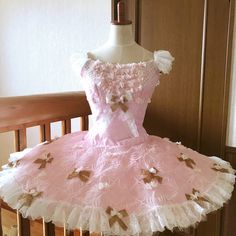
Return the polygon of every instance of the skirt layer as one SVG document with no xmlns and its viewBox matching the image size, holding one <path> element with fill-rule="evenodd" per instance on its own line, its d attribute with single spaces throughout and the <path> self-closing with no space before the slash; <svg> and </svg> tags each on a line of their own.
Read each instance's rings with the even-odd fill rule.
<svg viewBox="0 0 236 236">
<path fill-rule="evenodd" d="M 166 229 L 172 230 L 176 228 L 183 229 L 196 224 L 204 219 L 207 214 L 220 208 L 230 199 L 235 181 L 235 172 L 228 162 L 216 157 L 207 157 L 180 144 L 155 136 L 125 140 L 120 145 L 112 146 L 106 146 L 90 145 L 86 140 L 86 132 L 77 132 L 72 134 L 68 134 L 56 140 L 40 144 L 33 148 L 11 154 L 9 162 L 0 173 L 0 197 L 13 208 L 19 210 L 24 217 L 28 217 L 32 219 L 43 218 L 47 221 L 51 221 L 60 226 L 66 224 L 69 229 L 81 229 L 112 235 L 134 235 L 143 234 L 150 235 L 154 232 L 160 232 Z"/>
</svg>

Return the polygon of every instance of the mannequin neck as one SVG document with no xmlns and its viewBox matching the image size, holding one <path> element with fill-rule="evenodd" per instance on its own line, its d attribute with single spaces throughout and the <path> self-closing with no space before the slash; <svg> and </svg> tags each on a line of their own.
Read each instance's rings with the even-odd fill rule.
<svg viewBox="0 0 236 236">
<path fill-rule="evenodd" d="M 115 25 L 111 24 L 110 29 L 109 37 L 107 43 L 110 46 L 128 46 L 132 45 L 136 43 L 134 40 L 132 30 L 132 24 L 128 25 Z"/>
</svg>

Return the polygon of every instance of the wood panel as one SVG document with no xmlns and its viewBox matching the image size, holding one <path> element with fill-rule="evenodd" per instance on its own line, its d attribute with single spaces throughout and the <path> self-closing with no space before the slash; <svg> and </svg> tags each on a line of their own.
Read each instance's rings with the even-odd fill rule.
<svg viewBox="0 0 236 236">
<path fill-rule="evenodd" d="M 152 101 L 148 108 L 144 125 L 149 133 L 158 135 L 163 137 L 166 136 L 176 141 L 180 140 L 186 145 L 193 148 L 197 148 L 198 132 L 199 100 L 200 96 L 201 72 L 202 44 L 203 21 L 204 11 L 204 0 L 197 1 L 193 0 L 183 0 L 179 1 L 165 0 L 144 0 L 140 2 L 140 15 L 141 13 L 139 40 L 140 44 L 152 51 L 162 49 L 169 50 L 175 58 L 175 60 L 171 74 L 167 76 L 162 76 L 160 85 L 157 88 L 153 96 Z"/>
<path fill-rule="evenodd" d="M 144 125 L 148 133 L 170 138 L 172 141 L 180 141 L 186 145 L 195 149 L 198 149 L 199 125 L 199 114 L 201 106 L 201 85 L 202 75 L 201 71 L 202 65 L 202 47 L 204 15 L 204 0 L 197 1 L 191 0 L 172 1 L 170 0 L 142 0 L 139 4 L 140 23 L 138 37 L 138 42 L 143 46 L 151 51 L 162 49 L 170 51 L 175 58 L 175 60 L 171 74 L 167 76 L 162 76 L 160 84 L 157 88 L 152 98 L 152 101 L 148 108 Z M 187 232 L 178 232 L 172 233 L 167 231 L 160 235 L 195 235 L 194 230 Z"/>
<path fill-rule="evenodd" d="M 84 92 L 66 92 L 68 93 L 52 94 L 36 95 L 30 96 L 6 97 L 0 98 L 0 132 L 4 132 L 23 128 L 33 126 L 39 125 L 51 122 L 89 115 L 91 112 L 87 101 Z"/>
<path fill-rule="evenodd" d="M 229 45 L 229 25 L 230 1 L 214 0 L 208 0 L 208 10 L 207 23 L 206 44 L 205 67 L 204 73 L 203 98 L 202 114 L 201 118 L 202 122 L 201 128 L 200 147 L 200 151 L 207 155 L 215 155 L 224 158 L 224 151 L 226 140 L 227 109 L 229 90 L 228 88 L 229 84 L 229 76 L 226 76 L 227 66 L 228 48 L 232 48 Z M 217 213 L 208 217 L 207 221 L 200 224 L 197 230 L 197 235 L 203 235 L 220 236 L 222 229 L 222 211 L 217 211 Z"/>
<path fill-rule="evenodd" d="M 226 127 L 225 116 L 227 113 L 226 105 L 228 104 L 228 84 L 229 78 L 226 78 L 226 71 L 228 47 L 228 27 L 229 23 L 230 1 L 214 0 L 208 0 L 208 13 L 206 41 L 205 72 L 204 70 L 204 87 L 203 94 L 204 100 L 202 114 L 201 148 L 201 151 L 209 155 L 222 155 L 222 149 L 224 152 L 225 142 L 225 133 Z"/>
<path fill-rule="evenodd" d="M 139 14 L 139 1 L 137 0 L 128 0 L 126 1 L 127 5 L 128 12 L 127 15 L 128 19 L 132 21 L 133 30 L 133 34 L 136 41 L 138 41 L 138 32 L 140 31 L 138 31 L 140 15 Z"/>
<path fill-rule="evenodd" d="M 234 190 L 232 196 L 231 200 L 228 202 L 224 210 L 224 220 L 222 230 L 222 236 L 231 236 L 235 234 L 236 230 L 236 223 L 235 225 L 236 219 L 236 190 Z M 225 154 L 226 160 L 230 162 L 233 168 L 236 169 L 236 148 L 228 147 L 226 147 Z"/>
<path fill-rule="evenodd" d="M 227 119 L 227 112 L 230 63 L 230 53 L 232 41 L 232 30 L 233 14 L 229 14 L 235 1 L 221 0 L 183 0 L 179 1 L 163 0 L 139 0 L 139 19 L 138 34 L 138 42 L 149 50 L 153 51 L 159 49 L 168 49 L 175 57 L 175 61 L 173 70 L 168 78 L 164 75 L 153 97 L 152 102 L 148 108 L 146 118 L 144 124 L 149 133 L 170 138 L 174 141 L 181 140 L 185 145 L 208 155 L 217 155 L 223 157 L 223 152 L 225 144 L 225 140 Z M 222 218 L 220 212 L 209 216 L 207 222 L 200 224 L 197 230 L 194 234 L 200 236 L 219 236 L 221 232 Z M 164 235 L 170 235 L 166 231 Z M 206 24 L 204 29 L 204 18 Z"/>
</svg>

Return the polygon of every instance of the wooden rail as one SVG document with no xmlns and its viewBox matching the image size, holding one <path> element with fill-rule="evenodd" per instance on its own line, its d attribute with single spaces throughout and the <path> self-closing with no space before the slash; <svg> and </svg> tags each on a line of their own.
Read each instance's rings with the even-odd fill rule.
<svg viewBox="0 0 236 236">
<path fill-rule="evenodd" d="M 80 130 L 88 130 L 88 117 L 91 113 L 90 109 L 85 96 L 84 92 L 68 92 L 66 93 L 37 95 L 12 97 L 0 98 L 0 133 L 4 132 L 13 131 L 15 132 L 15 151 L 20 151 L 27 147 L 27 143 L 26 132 L 27 128 L 35 126 L 40 126 L 40 141 L 42 142 L 51 139 L 51 130 L 50 125 L 52 122 L 61 121 L 62 135 L 64 135 L 71 132 L 71 119 L 74 118 L 80 117 Z M 30 220 L 23 218 L 19 212 L 17 212 L 17 222 L 18 236 L 30 236 Z M 51 223 L 46 223 L 42 218 L 43 229 L 42 236 L 55 236 L 55 226 Z M 15 211 L 2 201 L 0 209 L 2 208 L 6 210 Z M 64 235 L 74 236 L 74 232 L 67 232 L 66 227 L 64 227 Z M 1 216 L 0 219 L 0 236 L 3 234 L 2 231 Z M 87 235 L 89 232 L 81 232 L 80 235 L 82 234 Z"/>
</svg>

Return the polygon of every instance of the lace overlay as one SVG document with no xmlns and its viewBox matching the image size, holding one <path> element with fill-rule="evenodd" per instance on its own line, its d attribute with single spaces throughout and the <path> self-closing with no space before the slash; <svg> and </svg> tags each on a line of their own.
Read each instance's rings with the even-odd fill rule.
<svg viewBox="0 0 236 236">
<path fill-rule="evenodd" d="M 186 147 L 179 142 L 173 142 L 166 138 L 148 135 L 142 125 L 147 106 L 155 87 L 159 82 L 160 72 L 169 74 L 173 57 L 167 51 L 156 51 L 154 55 L 154 61 L 125 64 L 113 64 L 87 58 L 82 64 L 75 58 L 73 65 L 79 69 L 94 119 L 94 126 L 90 131 L 76 132 L 48 142 L 41 143 L 33 148 L 11 154 L 8 164 L 4 165 L 0 175 L 0 197 L 13 208 L 19 210 L 23 216 L 33 219 L 44 218 L 46 222 L 52 222 L 59 226 L 66 225 L 68 229 L 80 229 L 110 235 L 145 235 L 150 236 L 155 232 L 161 232 L 165 230 L 184 229 L 190 226 L 196 226 L 207 214 L 220 208 L 230 199 L 235 184 L 235 171 L 229 163 L 217 157 L 208 157 Z"/>
</svg>

